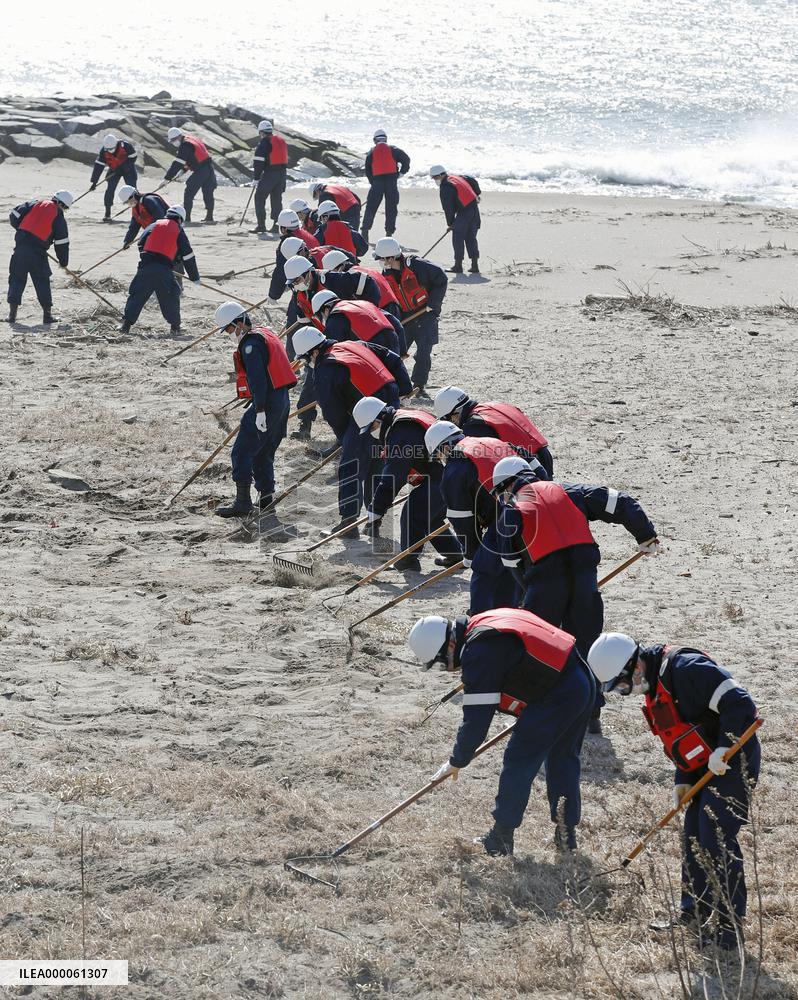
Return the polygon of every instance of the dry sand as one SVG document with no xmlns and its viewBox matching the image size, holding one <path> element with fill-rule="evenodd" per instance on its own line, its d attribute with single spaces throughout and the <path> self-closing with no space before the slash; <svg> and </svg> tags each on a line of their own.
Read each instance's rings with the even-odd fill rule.
<svg viewBox="0 0 798 1000">
<path fill-rule="evenodd" d="M 449 753 L 460 711 L 448 705 L 422 728 L 423 706 L 448 688 L 449 678 L 420 672 L 404 642 L 409 625 L 423 612 L 461 613 L 467 605 L 466 577 L 445 581 L 360 630 L 350 653 L 345 624 L 417 580 L 389 572 L 334 619 L 320 603 L 377 562 L 365 542 L 319 550 L 317 578 L 295 582 L 274 574 L 268 547 L 230 539 L 231 526 L 210 513 L 230 492 L 228 451 L 167 511 L 164 502 L 234 424 L 213 414 L 232 397 L 230 345 L 219 337 L 165 367 L 160 362 L 188 339 L 170 340 L 153 299 L 132 336 L 121 337 L 90 295 L 55 275 L 58 328 L 44 329 L 30 288 L 16 327 L 0 326 L 3 420 L 0 477 L 3 788 L 0 953 L 4 957 L 79 958 L 81 947 L 79 841 L 85 827 L 88 955 L 130 959 L 132 983 L 123 994 L 134 998 L 330 997 L 677 997 L 721 994 L 717 969 L 688 946 L 677 964 L 669 942 L 643 930 L 679 875 L 675 828 L 638 865 L 646 886 L 613 875 L 576 894 L 572 866 L 556 864 L 544 795 L 536 784 L 514 862 L 490 860 L 466 847 L 488 824 L 501 757 L 486 757 L 353 851 L 341 865 L 341 894 L 296 881 L 280 865 L 284 857 L 333 847 L 420 785 Z M 487 193 L 483 199 L 483 278 L 451 281 L 431 380 L 436 387 L 454 380 L 483 399 L 508 399 L 523 407 L 551 438 L 558 477 L 623 487 L 639 497 L 659 528 L 666 550 L 609 584 L 606 594 L 607 626 L 707 648 L 750 688 L 765 715 L 763 772 L 754 827 L 744 835 L 751 885 L 748 970 L 740 996 L 798 997 L 798 923 L 795 626 L 796 329 L 794 219 L 786 212 L 748 205 Z M 605 737 L 586 742 L 579 873 L 610 868 L 670 802 L 670 769 L 631 698 L 606 710 Z M 274 244 L 235 229 L 247 190 L 219 189 L 218 226 L 190 229 L 201 272 L 211 276 L 271 259 Z M 9 160 L 0 167 L 1 210 L 61 187 L 84 190 L 88 169 Z M 124 227 L 103 225 L 100 193 L 84 198 L 70 214 L 73 266 L 86 268 L 121 243 Z M 435 191 L 402 191 L 399 237 L 423 251 L 444 229 Z M 321 476 L 293 510 L 305 545 L 334 517 L 334 476 Z M 193 337 L 210 328 L 217 296 L 189 285 L 184 296 L 184 330 Z M 92 274 L 120 307 L 136 262 L 133 249 Z M 633 551 L 624 530 L 598 526 L 606 569 Z M 294 441 L 281 449 L 278 480 L 286 483 L 310 464 Z M 225 290 L 255 302 L 267 293 L 258 273 L 224 283 Z M 86 480 L 90 490 L 71 492 L 47 476 L 54 465 Z M 620 296 L 616 303 L 584 306 L 587 294 Z M 754 988 L 761 918 L 765 964 Z M 13 232 L 1 227 L 0 258 L 10 254 Z M 432 258 L 448 264 L 450 251 L 443 243 Z"/>
</svg>

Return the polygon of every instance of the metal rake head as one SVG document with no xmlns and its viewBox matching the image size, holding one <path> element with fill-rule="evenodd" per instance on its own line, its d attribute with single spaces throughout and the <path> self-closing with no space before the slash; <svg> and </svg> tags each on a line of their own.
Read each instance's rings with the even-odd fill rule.
<svg viewBox="0 0 798 1000">
<path fill-rule="evenodd" d="M 346 596 L 350 592 L 347 591 L 334 594 L 322 600 L 322 605 L 325 609 L 333 618 L 337 620 L 338 615 L 342 609 Z M 340 600 L 340 602 L 336 608 L 329 607 L 329 603 L 336 600 Z"/>
<path fill-rule="evenodd" d="M 334 855 L 319 855 L 301 856 L 286 858 L 283 864 L 284 869 L 303 881 L 327 886 L 338 892 L 340 880 L 340 872 L 338 863 Z M 315 864 L 331 864 L 335 867 L 334 882 L 316 875 L 296 866 L 300 864 L 306 865 L 310 863 Z"/>
<path fill-rule="evenodd" d="M 275 567 L 285 572 L 302 574 L 311 577 L 314 575 L 314 565 L 312 561 L 309 565 L 285 557 L 277 554 L 273 554 L 273 563 Z"/>
</svg>

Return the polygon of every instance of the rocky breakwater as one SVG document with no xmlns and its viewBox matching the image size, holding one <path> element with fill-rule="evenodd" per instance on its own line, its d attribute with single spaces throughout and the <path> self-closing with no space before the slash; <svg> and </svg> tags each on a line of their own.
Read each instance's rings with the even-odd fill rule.
<svg viewBox="0 0 798 1000">
<path fill-rule="evenodd" d="M 104 135 L 109 132 L 133 142 L 138 149 L 140 166 L 165 170 L 174 158 L 174 149 L 166 140 L 168 127 L 178 126 L 199 137 L 209 147 L 219 179 L 236 185 L 252 178 L 252 151 L 258 140 L 257 125 L 264 116 L 235 105 L 216 107 L 185 100 L 173 100 L 166 91 L 151 97 L 105 94 L 82 98 L 57 97 L 37 99 L 15 97 L 0 99 L 0 162 L 9 157 L 31 157 L 46 163 L 59 157 L 91 165 L 96 158 Z M 356 177 L 363 174 L 363 158 L 336 142 L 308 137 L 274 121 L 275 130 L 286 139 L 289 152 L 288 178 L 295 181 L 332 176 Z"/>
</svg>

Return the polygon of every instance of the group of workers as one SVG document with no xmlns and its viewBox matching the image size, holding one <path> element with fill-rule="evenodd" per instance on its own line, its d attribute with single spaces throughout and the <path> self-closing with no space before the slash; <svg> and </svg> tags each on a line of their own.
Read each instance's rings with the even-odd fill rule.
<svg viewBox="0 0 798 1000">
<path fill-rule="evenodd" d="M 315 182 L 310 189 L 317 208 L 299 198 L 283 209 L 288 154 L 286 141 L 264 120 L 254 156 L 256 233 L 266 232 L 266 200 L 280 238 L 268 296 L 273 304 L 289 291 L 285 338 L 256 324 L 242 304 L 228 301 L 216 310 L 216 325 L 231 337 L 238 397 L 247 401 L 231 456 L 236 497 L 215 512 L 226 519 L 275 511 L 275 456 L 288 431 L 289 392 L 303 375 L 298 404 L 301 418 L 292 436 L 308 442 L 319 410 L 336 440 L 320 456 L 338 450 L 338 522 L 330 531 L 349 541 L 364 534 L 373 540 L 403 488 L 410 487 L 400 513 L 401 573 L 419 573 L 424 541 L 433 544 L 440 567 L 470 569 L 468 612 L 456 619 L 429 615 L 413 625 L 408 642 L 422 663 L 461 673 L 463 718 L 452 753 L 434 777 L 457 777 L 483 741 L 497 710 L 516 718 L 505 752 L 491 829 L 478 841 L 490 855 L 511 855 L 535 777 L 543 766 L 556 847 L 574 851 L 581 813 L 580 758 L 586 732 L 601 733 L 601 708 L 608 693 L 645 695 L 645 717 L 675 766 L 675 794 L 679 800 L 708 769 L 714 778 L 685 810 L 682 921 L 713 931 L 724 949 L 739 945 L 746 905 L 744 868 L 737 838 L 760 767 L 756 736 L 727 763 L 725 754 L 758 714 L 751 695 L 705 653 L 694 649 L 642 644 L 624 633 L 603 633 L 604 611 L 597 575 L 600 552 L 590 525 L 600 521 L 625 527 L 644 556 L 658 553 L 657 529 L 636 498 L 612 486 L 557 482 L 548 440 L 526 413 L 507 401 L 481 401 L 457 385 L 446 385 L 431 398 L 426 387 L 448 280 L 443 267 L 405 251 L 395 237 L 399 177 L 410 169 L 409 157 L 378 130 L 365 164 L 370 189 L 361 223 L 361 200 L 344 185 Z M 212 223 L 216 180 L 207 147 L 198 139 L 175 127 L 168 132 L 177 154 L 164 179 L 190 171 L 183 205 L 170 205 L 158 194 L 138 191 L 134 149 L 129 142 L 107 135 L 92 174 L 92 188 L 107 166 L 106 220 L 116 187 L 132 215 L 122 246 L 138 241 L 141 259 L 128 293 L 121 330 L 128 333 L 153 293 L 173 333 L 180 331 L 180 274 L 199 282 L 198 266 L 184 228 L 199 190 Z M 69 236 L 64 215 L 74 198 L 61 190 L 49 199 L 15 207 L 10 220 L 17 232 L 9 279 L 9 320 L 13 322 L 29 274 L 48 322 L 53 322 L 47 253 L 51 244 L 62 267 L 69 263 Z M 429 171 L 437 184 L 456 256 L 450 272 L 462 273 L 465 254 L 478 273 L 479 185 L 474 177 L 452 175 L 437 165 Z M 385 200 L 385 236 L 374 244 L 375 269 L 363 264 L 377 208 Z M 415 356 L 411 372 L 404 364 L 414 344 Z"/>
</svg>

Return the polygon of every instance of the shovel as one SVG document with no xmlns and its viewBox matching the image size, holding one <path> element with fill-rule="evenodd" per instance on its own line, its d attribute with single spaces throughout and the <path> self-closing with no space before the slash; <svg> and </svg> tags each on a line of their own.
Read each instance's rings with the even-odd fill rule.
<svg viewBox="0 0 798 1000">
<path fill-rule="evenodd" d="M 330 853 L 325 854 L 290 857 L 284 861 L 284 868 L 302 880 L 324 885 L 337 890 L 339 883 L 337 860 L 353 847 L 446 780 L 450 775 L 440 778 L 431 780 L 411 795 L 370 824 L 349 840 Z M 319 877 L 296 866 L 309 863 L 331 863 L 335 865 L 335 881 Z M 496 745 L 511 733 L 516 723 L 512 723 L 497 734 L 483 743 L 474 753 L 472 760 Z"/>
</svg>

